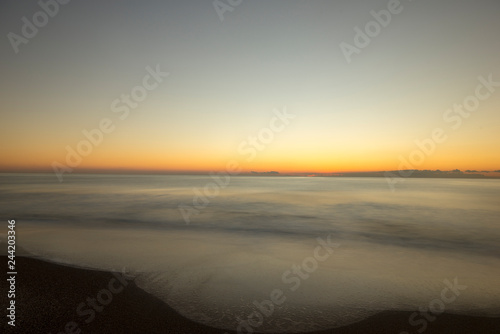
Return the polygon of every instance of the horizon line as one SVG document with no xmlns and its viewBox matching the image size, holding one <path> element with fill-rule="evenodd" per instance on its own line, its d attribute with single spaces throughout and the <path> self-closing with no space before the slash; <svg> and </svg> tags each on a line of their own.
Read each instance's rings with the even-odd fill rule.
<svg viewBox="0 0 500 334">
<path fill-rule="evenodd" d="M 203 170 L 151 170 L 129 169 L 81 169 L 67 174 L 87 174 L 120 175 L 207 175 L 219 173 L 226 173 L 232 176 L 264 176 L 269 177 L 292 176 L 327 177 L 398 177 L 394 173 L 402 174 L 402 172 L 412 172 L 407 176 L 399 176 L 405 178 L 440 178 L 500 178 L 500 170 L 488 171 L 468 170 L 461 170 L 457 169 L 451 170 L 421 170 L 417 169 L 397 170 L 361 171 L 316 172 L 308 171 L 290 172 L 268 171 L 248 171 L 230 172 L 222 170 L 213 170 L 209 171 Z M 6 169 L 0 171 L 1 174 L 51 174 L 55 172 L 46 169 Z M 490 174 L 495 175 L 484 175 L 483 173 Z"/>
</svg>

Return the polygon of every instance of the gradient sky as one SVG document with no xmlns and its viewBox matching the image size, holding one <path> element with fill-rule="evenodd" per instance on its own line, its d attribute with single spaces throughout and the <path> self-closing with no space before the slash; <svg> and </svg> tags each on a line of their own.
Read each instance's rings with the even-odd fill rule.
<svg viewBox="0 0 500 334">
<path fill-rule="evenodd" d="M 500 6 L 499 0 L 463 1 L 401 0 L 402 10 L 348 63 L 339 46 L 343 42 L 354 44 L 355 28 L 374 20 L 369 11 L 387 9 L 388 0 L 342 1 L 267 1 L 244 0 L 220 19 L 211 1 L 72 1 L 59 7 L 59 12 L 15 53 L 8 37 L 10 31 L 21 36 L 24 15 L 33 23 L 33 15 L 41 9 L 37 2 L 3 1 L 0 7 L 0 27 L 2 34 L 0 92 L 0 170 L 51 170 L 53 161 L 65 164 L 67 146 L 74 148 L 85 138 L 81 130 L 97 128 L 101 119 L 110 118 L 116 128 L 78 164 L 77 169 L 126 169 L 180 171 L 222 171 L 229 160 L 236 160 L 244 170 L 292 172 L 326 172 L 398 170 L 400 156 L 407 158 L 417 147 L 414 141 L 429 138 L 434 128 L 442 128 L 448 137 L 416 169 L 455 169 L 500 170 L 500 87 L 454 130 L 443 118 L 445 111 L 475 92 L 479 75 L 500 82 Z M 147 66 L 157 66 L 170 75 L 122 121 L 111 109 L 112 102 L 142 82 Z M 296 117 L 250 161 L 238 149 L 249 136 L 258 134 L 274 118 L 273 109 L 285 109 Z"/>
</svg>

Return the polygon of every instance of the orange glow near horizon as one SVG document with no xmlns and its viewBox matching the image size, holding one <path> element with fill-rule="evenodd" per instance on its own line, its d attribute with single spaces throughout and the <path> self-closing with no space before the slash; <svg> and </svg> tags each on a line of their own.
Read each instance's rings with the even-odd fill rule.
<svg viewBox="0 0 500 334">
<path fill-rule="evenodd" d="M 410 162 L 409 155 L 386 154 L 383 160 L 375 154 L 358 156 L 351 154 L 325 155 L 304 153 L 297 156 L 282 154 L 281 156 L 268 154 L 257 155 L 251 162 L 247 161 L 247 156 L 235 154 L 226 156 L 211 154 L 207 151 L 203 152 L 171 152 L 165 151 L 160 154 L 152 151 L 127 152 L 120 150 L 96 150 L 85 157 L 81 157 L 80 163 L 73 168 L 73 172 L 84 171 L 103 171 L 184 172 L 197 172 L 204 173 L 222 171 L 226 170 L 226 166 L 230 161 L 235 162 L 244 173 L 254 171 L 259 172 L 276 171 L 283 174 L 306 173 L 331 173 L 370 172 L 406 169 L 452 170 L 457 169 L 463 170 L 492 171 L 497 170 L 497 166 L 488 154 L 484 154 L 483 159 L 479 159 L 481 152 L 476 152 L 477 159 L 471 159 L 471 163 L 464 162 L 461 155 L 441 154 L 427 157 L 421 165 L 402 164 L 398 156 L 403 156 L 405 161 Z M 52 171 L 51 165 L 55 161 L 63 165 L 71 167 L 66 160 L 67 154 L 63 155 L 53 150 L 31 154 L 18 155 L 11 151 L 3 154 L 6 159 L 0 164 L 0 171 Z M 70 162 L 79 161 L 71 157 Z"/>
<path fill-rule="evenodd" d="M 486 143 L 500 136 L 493 128 L 486 132 L 478 126 L 494 118 L 500 118 L 491 106 L 463 127 L 462 131 L 453 132 L 441 122 L 436 123 L 446 129 L 447 141 L 434 145 L 432 152 L 424 154 L 416 142 L 425 142 L 428 138 L 428 126 L 408 135 L 406 127 L 374 123 L 373 128 L 365 126 L 362 132 L 340 128 L 331 133 L 321 124 L 310 124 L 306 114 L 298 116 L 284 131 L 274 134 L 273 140 L 265 144 L 260 143 L 260 150 L 250 144 L 249 138 L 258 136 L 259 132 L 267 127 L 274 114 L 268 113 L 258 122 L 250 126 L 243 123 L 233 125 L 213 123 L 214 128 L 197 124 L 194 131 L 188 128 L 184 132 L 173 127 L 171 131 L 163 131 L 163 127 L 154 123 L 129 122 L 124 125 L 115 120 L 116 131 L 103 136 L 102 142 L 98 146 L 90 145 L 80 130 L 67 131 L 71 136 L 62 135 L 38 137 L 35 128 L 0 148 L 1 157 L 0 171 L 52 171 L 53 162 L 73 168 L 72 172 L 85 171 L 206 172 L 225 171 L 228 161 L 236 161 L 243 172 L 259 172 L 276 171 L 282 173 L 335 173 L 389 171 L 405 169 L 496 171 L 500 166 L 500 158 L 496 152 L 491 150 Z M 2 135 L 17 138 L 14 130 L 6 129 Z M 386 129 L 383 135 L 378 135 L 381 126 Z M 300 121 L 300 116 L 307 121 Z"/>
</svg>

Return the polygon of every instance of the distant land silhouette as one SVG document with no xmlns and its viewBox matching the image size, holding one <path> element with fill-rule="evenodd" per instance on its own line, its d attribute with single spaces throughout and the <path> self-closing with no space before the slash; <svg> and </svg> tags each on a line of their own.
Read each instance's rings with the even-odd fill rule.
<svg viewBox="0 0 500 334">
<path fill-rule="evenodd" d="M 488 171 L 467 170 L 463 171 L 456 169 L 448 171 L 434 170 L 426 170 L 410 169 L 408 170 L 376 171 L 368 172 L 350 172 L 328 173 L 280 173 L 275 171 L 263 172 L 259 172 L 253 171 L 249 173 L 241 173 L 241 175 L 262 176 L 294 176 L 327 177 L 393 177 L 416 178 L 478 178 L 493 179 L 500 178 L 500 175 L 490 175 L 496 173 L 500 173 L 500 170 Z"/>
</svg>

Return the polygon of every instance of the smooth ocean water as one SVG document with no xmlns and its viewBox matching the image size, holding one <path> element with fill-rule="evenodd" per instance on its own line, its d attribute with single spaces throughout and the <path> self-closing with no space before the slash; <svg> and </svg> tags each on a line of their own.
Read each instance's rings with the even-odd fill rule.
<svg viewBox="0 0 500 334">
<path fill-rule="evenodd" d="M 468 286 L 453 302 L 445 304 L 447 312 L 500 316 L 500 180 L 452 179 L 407 179 L 391 193 L 384 178 L 231 177 L 230 182 L 185 224 L 178 205 L 192 206 L 195 194 L 213 181 L 209 176 L 95 175 L 68 175 L 61 184 L 53 174 L 0 174 L 0 213 L 5 220 L 15 218 L 17 222 L 17 244 L 39 257 L 57 262 L 98 269 L 119 270 L 125 268 L 134 275 L 139 286 L 162 299 L 185 316 L 212 326 L 233 329 L 257 309 L 253 302 L 269 299 L 271 291 L 279 288 L 287 299 L 269 315 L 265 315 L 258 331 L 312 330 L 339 326 L 358 321 L 382 310 L 415 310 L 440 297 L 446 279 Z M 290 272 L 293 265 L 303 266 L 306 259 L 313 257 L 319 238 L 325 240 L 329 237 L 340 246 L 315 268 L 310 267 L 306 278 Z M 0 234 L 4 252 L 6 228 Z"/>
</svg>

